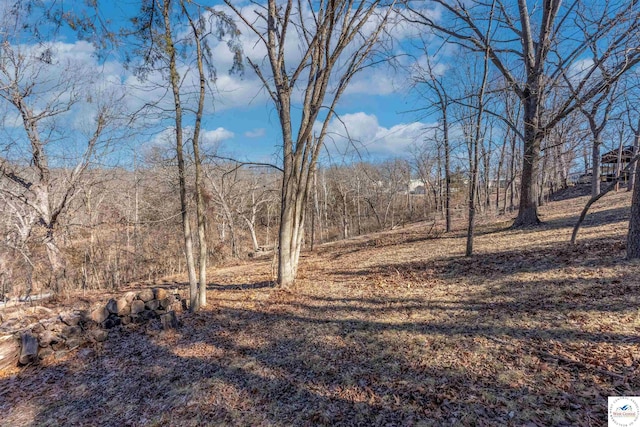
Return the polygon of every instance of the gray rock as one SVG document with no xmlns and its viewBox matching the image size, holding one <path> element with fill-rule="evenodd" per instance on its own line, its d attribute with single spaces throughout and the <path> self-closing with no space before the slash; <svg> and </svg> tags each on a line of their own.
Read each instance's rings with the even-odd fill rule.
<svg viewBox="0 0 640 427">
<path fill-rule="evenodd" d="M 123 297 L 117 300 L 117 314 L 120 316 L 125 316 L 129 314 L 130 314 L 131 310 L 130 303 L 125 297 Z"/>
<path fill-rule="evenodd" d="M 54 353 L 53 349 L 50 347 L 39 348 L 38 356 L 40 360 L 43 360 L 53 355 Z"/>
<path fill-rule="evenodd" d="M 66 341 L 66 347 L 70 350 L 74 349 L 78 347 L 83 344 L 84 340 L 83 340 L 79 337 L 72 337 Z"/>
<path fill-rule="evenodd" d="M 44 326 L 40 323 L 37 323 L 31 330 L 32 333 L 35 334 L 40 334 L 44 332 L 45 330 Z"/>
<path fill-rule="evenodd" d="M 60 340 L 56 342 L 51 344 L 51 348 L 55 351 L 57 352 L 61 350 L 64 350 L 66 346 L 65 345 L 65 341 L 61 339 Z"/>
<path fill-rule="evenodd" d="M 145 304 L 145 307 L 150 310 L 158 310 L 156 309 L 160 308 L 160 301 L 154 299 L 149 301 L 148 300 Z"/>
<path fill-rule="evenodd" d="M 82 316 L 80 313 L 68 312 L 64 312 L 59 315 L 60 320 L 65 324 L 69 326 L 78 326 L 81 320 L 82 320 Z"/>
<path fill-rule="evenodd" d="M 121 324 L 121 319 L 117 316 L 112 315 L 107 319 L 105 321 L 103 326 L 107 329 L 111 329 Z"/>
<path fill-rule="evenodd" d="M 107 303 L 105 308 L 106 308 L 107 311 L 112 314 L 118 314 L 118 308 L 116 300 L 112 299 L 110 299 Z"/>
<path fill-rule="evenodd" d="M 82 333 L 82 329 L 78 326 L 65 326 L 62 330 L 62 336 L 66 339 L 80 335 Z"/>
<path fill-rule="evenodd" d="M 139 300 L 134 300 L 131 304 L 131 315 L 137 315 L 145 310 L 145 304 L 143 301 Z"/>
<path fill-rule="evenodd" d="M 154 293 L 152 289 L 144 289 L 138 293 L 138 299 L 143 300 L 141 301 L 147 302 L 154 299 Z"/>
<path fill-rule="evenodd" d="M 57 343 L 63 339 L 51 331 L 47 330 L 45 330 L 39 335 L 39 345 L 42 347 L 47 347 L 53 344 Z"/>
<path fill-rule="evenodd" d="M 109 332 L 103 329 L 93 329 L 90 334 L 93 339 L 97 342 L 103 342 L 108 338 Z"/>
<path fill-rule="evenodd" d="M 136 293 L 132 291 L 131 291 L 124 293 L 123 297 L 129 305 L 136 297 Z"/>
<path fill-rule="evenodd" d="M 168 295 L 168 296 L 160 300 L 160 306 L 165 309 L 168 309 L 172 304 L 176 302 L 176 300 L 175 296 L 171 295 Z"/>
<path fill-rule="evenodd" d="M 90 316 L 91 320 L 92 320 L 97 323 L 101 323 L 105 321 L 108 317 L 110 313 L 109 312 L 106 307 L 99 307 L 92 311 Z"/>
<path fill-rule="evenodd" d="M 167 297 L 169 294 L 167 290 L 163 288 L 153 288 L 155 299 L 160 300 L 161 300 Z"/>
<path fill-rule="evenodd" d="M 156 318 L 159 316 L 152 310 L 146 310 L 140 314 L 141 318 L 142 318 L 145 320 L 151 320 Z"/>
</svg>

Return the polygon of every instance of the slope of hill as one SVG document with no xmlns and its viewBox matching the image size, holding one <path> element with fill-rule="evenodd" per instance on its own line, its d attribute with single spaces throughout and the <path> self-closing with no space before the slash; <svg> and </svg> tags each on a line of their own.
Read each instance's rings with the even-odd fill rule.
<svg viewBox="0 0 640 427">
<path fill-rule="evenodd" d="M 211 271 L 210 308 L 200 313 L 183 315 L 183 328 L 161 333 L 154 325 L 121 329 L 102 345 L 83 349 L 70 355 L 0 377 L 0 412 L 6 425 L 167 425 L 190 426 L 213 425 L 518 425 L 606 425 L 608 395 L 637 395 L 640 385 L 640 263 L 623 260 L 630 195 L 621 192 L 601 199 L 585 222 L 575 247 L 569 246 L 571 227 L 587 198 L 568 198 L 542 207 L 543 227 L 510 231 L 506 220 L 484 222 L 476 239 L 476 256 L 464 259 L 464 231 L 441 235 L 429 224 L 415 224 L 402 229 L 320 246 L 316 252 L 303 254 L 297 286 L 290 293 L 271 288 L 272 265 L 268 260 Z"/>
</svg>

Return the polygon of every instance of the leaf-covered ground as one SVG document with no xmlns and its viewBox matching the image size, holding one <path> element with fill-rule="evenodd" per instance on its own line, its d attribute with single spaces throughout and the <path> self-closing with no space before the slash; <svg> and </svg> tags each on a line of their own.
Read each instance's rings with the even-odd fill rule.
<svg viewBox="0 0 640 427">
<path fill-rule="evenodd" d="M 162 333 L 155 324 L 116 331 L 106 343 L 0 377 L 0 425 L 200 426 L 205 425 L 279 426 L 354 425 L 597 426 L 606 425 L 607 395 L 640 395 L 640 263 L 623 260 L 629 196 L 623 193 L 602 199 L 584 225 L 577 247 L 569 246 L 570 229 L 585 198 L 557 201 L 543 208 L 544 227 L 526 230 L 507 230 L 508 222 L 488 222 L 480 227 L 474 258 L 463 258 L 464 232 L 435 236 L 430 224 L 418 224 L 395 231 L 327 245 L 303 256 L 298 285 L 290 293 L 271 288 L 272 263 L 264 260 L 211 272 L 210 308 L 196 315 L 184 314 L 181 329 Z"/>
</svg>

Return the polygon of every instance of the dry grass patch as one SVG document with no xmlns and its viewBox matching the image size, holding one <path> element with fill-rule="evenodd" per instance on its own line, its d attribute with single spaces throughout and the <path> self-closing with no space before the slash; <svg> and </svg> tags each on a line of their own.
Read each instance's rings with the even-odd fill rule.
<svg viewBox="0 0 640 427">
<path fill-rule="evenodd" d="M 432 224 L 415 224 L 391 233 L 382 233 L 320 247 L 317 252 L 304 254 L 297 287 L 289 293 L 270 288 L 272 267 L 270 259 L 212 272 L 211 308 L 196 315 L 183 315 L 184 327 L 166 334 L 153 325 L 124 329 L 101 347 L 80 350 L 74 357 L 23 370 L 0 380 L 0 409 L 8 425 L 274 425 L 402 425 L 528 425 L 606 425 L 606 396 L 636 394 L 640 388 L 640 264 L 623 260 L 628 195 L 622 193 L 601 201 L 581 232 L 577 247 L 568 246 L 572 223 L 586 198 L 557 201 L 542 209 L 544 227 L 517 231 L 489 222 L 482 226 L 476 242 L 477 255 L 469 259 L 461 256 L 465 244 L 461 232 L 436 238 L 426 233 Z"/>
</svg>

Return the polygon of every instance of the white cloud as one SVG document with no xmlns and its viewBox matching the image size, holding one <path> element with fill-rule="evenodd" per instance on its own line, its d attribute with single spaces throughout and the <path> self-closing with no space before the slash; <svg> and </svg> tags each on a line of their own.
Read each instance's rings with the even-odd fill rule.
<svg viewBox="0 0 640 427">
<path fill-rule="evenodd" d="M 348 153 L 355 149 L 364 154 L 388 156 L 389 155 L 406 155 L 414 144 L 422 142 L 428 132 L 433 132 L 432 127 L 424 123 L 418 122 L 396 124 L 388 128 L 380 125 L 377 116 L 361 112 L 345 114 L 331 120 L 329 125 L 325 142 L 330 150 L 334 150 L 341 154 Z M 316 122 L 315 129 L 317 133 L 320 129 L 322 124 Z"/>
<path fill-rule="evenodd" d="M 202 142 L 206 144 L 216 144 L 225 140 L 232 139 L 235 135 L 234 133 L 222 127 L 218 127 L 217 129 L 205 131 L 201 133 Z"/>
<path fill-rule="evenodd" d="M 216 145 L 223 141 L 231 139 L 236 135 L 234 133 L 222 127 L 218 127 L 217 129 L 211 130 L 202 129 L 200 139 L 203 145 Z M 173 148 L 175 144 L 175 127 L 168 127 L 157 133 L 149 142 L 149 145 L 166 148 Z M 183 129 L 183 137 L 185 141 L 192 135 L 193 128 L 189 126 L 184 128 Z"/>
<path fill-rule="evenodd" d="M 372 69 L 372 72 L 362 73 L 355 76 L 345 91 L 345 95 L 354 94 L 377 95 L 389 95 L 403 89 L 402 86 L 406 86 L 407 81 L 406 76 L 394 73 L 392 71 L 383 69 Z"/>
<path fill-rule="evenodd" d="M 219 91 L 217 95 L 217 110 L 246 106 L 251 101 L 254 105 L 269 102 L 268 94 L 251 68 L 247 63 L 244 79 L 226 74 L 233 64 L 233 56 L 228 47 L 226 41 L 209 40 L 219 73 L 216 85 Z M 384 64 L 368 68 L 357 74 L 346 90 L 345 94 L 389 95 L 407 87 L 407 73 L 400 69 L 392 69 Z M 264 44 L 254 32 L 227 6 L 220 6 L 221 10 L 233 17 L 240 31 L 239 44 L 242 48 L 243 54 L 259 67 L 266 79 L 270 80 L 271 72 Z M 424 27 L 409 23 L 396 11 L 391 11 L 386 31 L 381 37 L 387 46 L 401 54 L 402 42 L 419 37 L 424 37 Z M 295 67 L 301 59 L 305 48 L 304 37 L 296 30 L 300 25 L 290 25 L 285 42 L 285 61 L 289 68 Z M 259 14 L 263 16 L 263 3 L 239 3 L 238 9 L 246 19 L 261 30 L 264 23 Z M 381 7 L 372 14 L 362 30 L 362 35 L 368 35 L 377 30 L 388 9 Z M 356 37 L 337 63 L 334 71 L 339 72 L 340 68 L 349 60 L 356 50 L 361 38 Z M 301 16 L 296 13 L 292 14 L 292 21 L 302 20 L 312 29 L 314 16 L 304 1 Z M 422 14 L 438 21 L 441 15 L 440 9 L 427 6 L 415 6 Z M 302 98 L 302 88 L 298 86 L 295 99 L 298 103 Z M 338 80 L 337 74 L 330 88 L 334 90 Z M 306 81 L 305 75 L 297 82 L 303 85 Z"/>
<path fill-rule="evenodd" d="M 586 59 L 581 59 L 571 64 L 567 73 L 568 78 L 574 83 L 577 83 L 581 80 L 587 77 L 588 73 L 594 69 L 594 62 L 592 58 L 584 58 Z M 596 69 L 596 74 L 599 75 L 600 71 Z"/>
<path fill-rule="evenodd" d="M 259 128 L 248 131 L 247 130 L 244 134 L 245 137 L 250 138 L 256 138 L 263 137 L 266 133 L 266 129 L 264 128 Z"/>
</svg>

